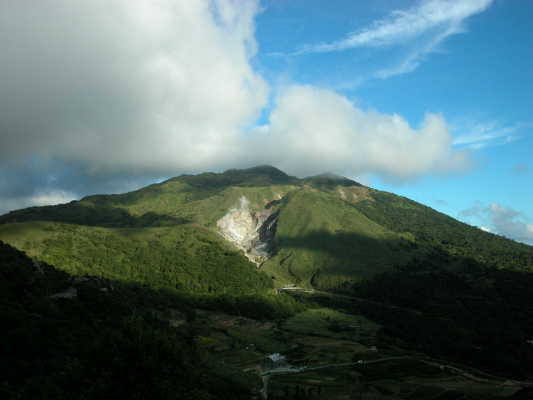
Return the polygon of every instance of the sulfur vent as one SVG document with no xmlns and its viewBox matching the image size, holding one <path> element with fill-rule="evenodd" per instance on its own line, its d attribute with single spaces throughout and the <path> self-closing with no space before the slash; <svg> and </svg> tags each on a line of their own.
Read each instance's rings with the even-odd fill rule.
<svg viewBox="0 0 533 400">
<path fill-rule="evenodd" d="M 251 211 L 249 201 L 245 196 L 242 196 L 238 207 L 230 209 L 217 223 L 221 233 L 227 240 L 231 242 L 244 252 L 248 259 L 258 265 L 265 261 L 270 257 L 272 250 L 272 243 L 275 235 L 278 216 L 280 212 L 275 212 L 271 209 L 267 208 L 257 212 Z"/>
</svg>

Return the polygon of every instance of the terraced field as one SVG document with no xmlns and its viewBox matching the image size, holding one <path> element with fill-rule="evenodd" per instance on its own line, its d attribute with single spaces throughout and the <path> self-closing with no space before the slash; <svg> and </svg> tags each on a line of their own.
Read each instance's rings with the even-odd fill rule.
<svg viewBox="0 0 533 400">
<path fill-rule="evenodd" d="M 260 398 L 267 393 L 269 399 L 321 399 L 325 400 L 358 399 L 501 399 L 510 398 L 524 386 L 516 382 L 502 380 L 478 374 L 472 370 L 453 366 L 390 343 L 377 324 L 361 316 L 344 313 L 325 307 L 309 309 L 282 322 L 263 322 L 240 317 L 211 312 L 200 312 L 197 324 L 204 325 L 203 347 L 214 355 L 219 369 L 224 369 L 226 373 L 245 374 L 257 382 L 256 398 Z M 286 359 L 274 363 L 267 357 L 277 352 Z M 258 381 L 262 375 L 262 384 Z"/>
</svg>

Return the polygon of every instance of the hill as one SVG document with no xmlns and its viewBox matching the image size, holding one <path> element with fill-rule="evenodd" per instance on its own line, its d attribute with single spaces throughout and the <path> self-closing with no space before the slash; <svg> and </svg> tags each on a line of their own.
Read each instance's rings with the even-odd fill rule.
<svg viewBox="0 0 533 400">
<path fill-rule="evenodd" d="M 168 293 L 154 291 L 137 285 L 125 285 L 119 282 L 87 277 L 74 277 L 47 264 L 36 262 L 12 247 L 0 242 L 0 314 L 3 324 L 3 339 L 0 345 L 2 382 L 0 393 L 1 399 L 100 399 L 105 398 L 200 399 L 250 399 L 250 388 L 259 381 L 237 371 L 230 375 L 216 371 L 207 354 L 195 340 L 199 333 L 195 327 L 195 310 L 192 305 Z"/>
<path fill-rule="evenodd" d="M 407 198 L 369 188 L 349 179 L 328 174 L 302 179 L 292 177 L 273 167 L 262 166 L 249 169 L 181 176 L 125 194 L 89 196 L 63 205 L 27 208 L 0 216 L 0 238 L 39 260 L 47 262 L 73 274 L 88 274 L 113 279 L 142 282 L 154 286 L 198 293 L 256 293 L 289 284 L 329 290 L 342 288 L 417 259 L 424 260 L 438 249 L 458 259 L 469 259 L 498 268 L 529 271 L 533 265 L 533 248 L 467 225 Z M 453 269 L 454 261 L 446 266 Z"/>
<path fill-rule="evenodd" d="M 353 396 L 391 399 L 513 399 L 531 392 L 531 382 L 519 382 L 493 376 L 455 361 L 476 352 L 478 357 L 464 362 L 503 372 L 503 376 L 522 377 L 528 373 L 533 353 L 530 345 L 520 339 L 532 313 L 526 309 L 517 314 L 514 305 L 531 298 L 529 274 L 501 276 L 503 285 L 496 282 L 495 290 L 473 291 L 473 304 L 488 300 L 486 310 L 463 327 L 457 326 L 461 319 L 431 310 L 438 305 L 455 306 L 444 295 L 458 293 L 457 281 L 438 278 L 439 290 L 432 290 L 435 280 L 411 270 L 407 275 L 383 276 L 358 289 L 358 295 L 380 296 L 383 303 L 354 297 L 318 293 L 296 300 L 283 294 L 267 297 L 189 296 L 166 290 L 155 290 L 146 285 L 130 284 L 87 276 L 72 276 L 49 265 L 35 261 L 10 246 L 0 242 L 0 315 L 3 325 L 0 393 L 3 399 L 35 398 L 64 399 L 136 398 L 210 400 L 259 398 L 259 392 L 269 393 L 269 398 L 298 399 L 306 395 L 316 399 L 340 400 Z M 406 289 L 420 293 L 422 288 L 426 291 L 423 307 L 402 291 Z M 513 289 L 519 282 L 520 296 L 515 301 L 500 288 Z M 490 335 L 472 335 L 472 326 L 491 327 Z M 400 295 L 401 307 L 388 304 Z M 485 349 L 468 340 L 481 338 Z M 382 326 L 364 317 L 361 312 L 386 325 Z M 271 357 L 276 355 L 282 362 L 278 367 Z M 420 350 L 436 355 L 439 359 L 429 357 Z M 413 275 L 422 280 L 413 286 Z M 511 322 L 509 330 L 499 322 Z M 414 334 L 416 341 L 403 342 Z M 392 283 L 400 279 L 398 288 Z M 261 374 L 270 378 L 260 380 Z"/>
<path fill-rule="evenodd" d="M 9 327 L 4 349 L 5 398 L 31 398 L 41 387 L 52 398 L 79 398 L 73 394 L 88 378 L 95 382 L 86 398 L 117 397 L 112 382 L 131 385 L 132 394 L 154 390 L 154 398 L 249 398 L 251 389 L 258 387 L 257 374 L 248 375 L 269 353 L 284 352 L 296 366 L 308 363 L 342 365 L 350 370 L 309 372 L 300 378 L 281 377 L 272 387 L 276 393 L 300 393 L 300 385 L 319 391 L 323 383 L 338 379 L 328 390 L 327 399 L 344 398 L 360 386 L 354 384 L 354 376 L 367 381 L 366 392 L 394 396 L 389 398 L 418 398 L 420 392 L 434 398 L 505 398 L 529 383 L 514 382 L 503 389 L 501 378 L 485 376 L 471 367 L 519 380 L 531 377 L 533 325 L 530 290 L 533 264 L 533 248 L 471 227 L 421 204 L 330 174 L 298 179 L 267 165 L 250 169 L 181 176 L 125 194 L 89 196 L 67 204 L 19 210 L 0 216 L 0 241 L 0 264 L 3 319 Z M 148 379 L 142 386 L 137 372 L 128 370 L 129 363 L 141 366 Z M 367 371 L 355 362 L 362 359 L 378 363 Z M 384 383 L 383 376 L 401 370 L 393 382 Z M 313 288 L 311 295 L 283 287 Z M 113 364 L 105 357 L 108 345 L 113 349 Z M 443 389 L 442 382 L 452 379 L 456 383 Z M 126 355 L 135 347 L 134 360 Z M 29 371 L 38 362 L 40 372 Z M 454 376 L 460 368 L 464 378 Z M 450 370 L 438 369 L 444 362 Z"/>
</svg>

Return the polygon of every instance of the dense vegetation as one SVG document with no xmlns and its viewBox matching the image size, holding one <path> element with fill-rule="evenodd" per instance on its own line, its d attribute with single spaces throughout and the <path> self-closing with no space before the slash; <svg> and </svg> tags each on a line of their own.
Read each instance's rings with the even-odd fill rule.
<svg viewBox="0 0 533 400">
<path fill-rule="evenodd" d="M 2 378 L 0 389 L 2 399 L 100 399 L 104 398 L 205 399 L 249 398 L 248 390 L 213 373 L 208 366 L 208 359 L 196 348 L 193 333 L 174 329 L 155 317 L 151 309 L 162 305 L 163 297 L 107 281 L 89 280 L 76 283 L 77 298 L 52 298 L 53 294 L 68 287 L 74 283 L 70 276 L 44 264 L 37 266 L 20 252 L 0 243 L 0 266 L 2 299 L 0 309 L 3 324 L 2 357 L 0 361 Z"/>
<path fill-rule="evenodd" d="M 181 176 L 125 194 L 89 196 L 81 200 L 62 205 L 24 209 L 0 216 L 0 238 L 25 251 L 32 256 L 75 274 L 83 273 L 187 291 L 220 294 L 228 291 L 239 294 L 268 290 L 272 285 L 281 286 L 289 283 L 329 290 L 338 290 L 352 283 L 391 269 L 393 265 L 405 264 L 414 258 L 425 257 L 435 247 L 452 256 L 472 258 L 483 264 L 528 271 L 533 265 L 533 248 L 477 229 L 403 197 L 370 189 L 348 179 L 329 174 L 302 179 L 291 177 L 273 167 L 263 166 L 244 170 L 229 170 L 222 174 L 210 173 Z M 279 216 L 274 246 L 274 256 L 263 265 L 260 272 L 218 234 L 217 220 L 238 204 L 241 196 L 246 196 L 253 211 L 259 211 L 275 203 Z"/>
<path fill-rule="evenodd" d="M 197 307 L 269 320 L 284 318 L 304 309 L 303 305 L 286 296 L 249 295 L 245 296 L 193 296 L 173 291 L 151 289 L 147 286 L 87 277 L 74 277 L 43 263 L 37 263 L 10 246 L 0 242 L 0 317 L 3 323 L 0 366 L 1 379 L 0 394 L 1 399 L 99 399 L 108 398 L 153 399 L 249 399 L 252 377 L 224 375 L 208 352 L 196 344 L 204 326 L 195 323 Z M 187 322 L 177 328 L 171 322 L 182 319 Z"/>
<path fill-rule="evenodd" d="M 250 169 L 179 177 L 123 195 L 96 195 L 63 205 L 24 209 L 0 216 L 0 239 L 25 252 L 38 263 L 0 241 L 1 316 L 8 326 L 3 347 L 1 396 L 7 398 L 75 398 L 86 399 L 115 397 L 167 399 L 178 398 L 198 399 L 249 398 L 249 388 L 238 379 L 220 374 L 208 355 L 195 343 L 202 329 L 193 323 L 198 308 L 268 320 L 283 320 L 307 307 L 286 295 L 275 294 L 273 288 L 289 284 L 338 292 L 359 298 L 337 306 L 369 317 L 383 326 L 386 335 L 432 355 L 466 362 L 502 375 L 524 378 L 531 375 L 533 362 L 533 298 L 530 289 L 533 284 L 533 248 L 474 228 L 403 197 L 367 188 L 348 179 L 326 174 L 301 180 L 268 166 Z M 238 204 L 241 195 L 248 198 L 253 212 L 274 206 L 279 213 L 273 256 L 258 269 L 217 233 L 216 221 Z M 184 327 L 172 328 L 168 318 L 162 318 L 171 308 L 189 322 Z M 50 296 L 75 287 L 77 296 L 69 299 Z"/>
<path fill-rule="evenodd" d="M 145 228 L 141 230 L 128 228 L 107 228 L 58 223 L 42 222 L 16 224 L 15 229 L 8 225 L 9 233 L 3 237 L 10 238 L 11 244 L 23 249 L 40 260 L 55 265 L 72 274 L 80 275 L 85 274 L 130 282 L 135 282 L 147 284 L 154 288 L 165 288 L 198 293 L 222 294 L 226 293 L 236 295 L 259 293 L 272 287 L 271 279 L 259 271 L 241 254 L 227 245 L 214 233 L 186 225 L 182 225 L 172 228 Z M 5 227 L 0 226 L 0 231 L 5 232 Z"/>
<path fill-rule="evenodd" d="M 465 363 L 488 369 L 502 376 L 527 378 L 533 375 L 533 292 L 533 275 L 526 272 L 489 268 L 471 259 L 456 260 L 439 250 L 435 250 L 429 258 L 416 260 L 395 270 L 378 275 L 372 279 L 355 285 L 351 291 L 354 296 L 370 299 L 375 302 L 360 302 L 356 308 L 382 324 L 389 335 L 414 344 L 421 350 L 438 357 L 459 360 Z M 450 265 L 455 267 L 451 270 L 444 267 Z"/>
<path fill-rule="evenodd" d="M 531 270 L 533 266 L 533 247 L 504 238 L 463 223 L 421 204 L 400 196 L 389 193 L 373 190 L 371 200 L 362 201 L 354 205 L 361 212 L 370 219 L 394 232 L 408 232 L 414 235 L 414 243 L 418 246 L 437 247 L 450 254 L 474 259 L 482 263 L 500 268 L 509 268 L 521 270 Z"/>
</svg>

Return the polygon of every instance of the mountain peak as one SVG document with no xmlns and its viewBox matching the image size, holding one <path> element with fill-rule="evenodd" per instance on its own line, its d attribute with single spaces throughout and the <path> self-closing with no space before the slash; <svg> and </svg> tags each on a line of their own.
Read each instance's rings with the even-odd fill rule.
<svg viewBox="0 0 533 400">
<path fill-rule="evenodd" d="M 364 186 L 359 183 L 355 181 L 337 174 L 328 172 L 304 178 L 304 182 L 311 185 L 323 187 L 324 186 Z"/>
<path fill-rule="evenodd" d="M 273 176 L 282 177 L 288 178 L 289 177 L 286 173 L 275 167 L 270 165 L 261 165 L 245 169 L 230 169 L 224 172 L 224 174 L 229 173 L 241 173 L 252 174 L 265 175 L 273 177 Z"/>
<path fill-rule="evenodd" d="M 282 171 L 270 165 L 263 165 L 245 169 L 229 169 L 221 173 L 206 173 L 195 175 L 184 175 L 173 178 L 170 180 L 180 180 L 194 186 L 208 188 L 234 186 L 266 186 L 280 184 L 296 184 L 298 179 L 288 175 Z"/>
<path fill-rule="evenodd" d="M 261 186 L 266 185 L 295 183 L 298 179 L 289 175 L 277 168 L 270 165 L 261 165 L 245 169 L 231 169 L 224 172 L 221 176 L 238 181 L 234 183 L 246 186 L 250 185 L 254 186 L 255 185 Z"/>
</svg>

